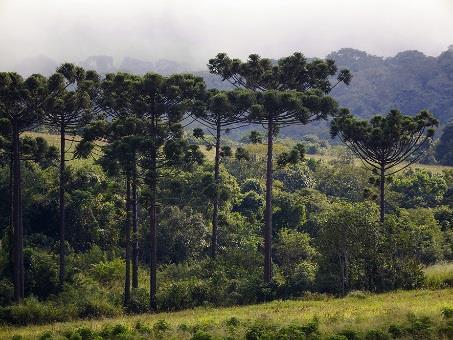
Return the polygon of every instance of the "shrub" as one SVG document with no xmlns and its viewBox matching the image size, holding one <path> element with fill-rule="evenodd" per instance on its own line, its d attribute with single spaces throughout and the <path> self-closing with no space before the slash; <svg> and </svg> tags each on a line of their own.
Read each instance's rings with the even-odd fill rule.
<svg viewBox="0 0 453 340">
<path fill-rule="evenodd" d="M 225 324 L 229 327 L 236 327 L 240 325 L 240 320 L 234 316 L 230 318 L 225 321 Z"/>
<path fill-rule="evenodd" d="M 290 326 L 283 327 L 278 331 L 277 336 L 278 339 L 285 339 L 302 340 L 306 339 L 306 335 L 303 329 L 303 327 L 295 325 L 288 325 Z"/>
<path fill-rule="evenodd" d="M 204 331 L 200 330 L 199 330 L 195 332 L 195 333 L 191 338 L 191 340 L 211 340 L 212 338 L 212 336 L 208 333 Z"/>
<path fill-rule="evenodd" d="M 0 306 L 4 306 L 8 305 L 12 303 L 14 299 L 14 290 L 13 285 L 11 281 L 6 279 L 2 279 L 1 281 L 0 279 Z"/>
<path fill-rule="evenodd" d="M 129 332 L 129 331 L 128 327 L 122 324 L 116 324 L 112 329 L 110 333 L 111 335 L 115 336 L 128 334 Z"/>
<path fill-rule="evenodd" d="M 122 281 L 125 271 L 125 267 L 124 262 L 121 258 L 117 258 L 111 261 L 106 261 L 95 264 L 93 264 L 89 272 L 91 277 L 102 283 L 112 283 L 118 281 Z"/>
<path fill-rule="evenodd" d="M 96 339 L 97 336 L 94 331 L 89 328 L 83 327 L 82 328 L 76 329 L 73 336 L 79 336 L 81 340 L 92 340 Z M 74 338 L 72 337 L 71 337 L 72 340 Z"/>
<path fill-rule="evenodd" d="M 429 339 L 433 337 L 434 333 L 434 325 L 432 321 L 429 317 L 417 317 L 411 313 L 408 317 L 409 325 L 406 330 L 413 338 L 418 339 Z"/>
<path fill-rule="evenodd" d="M 121 314 L 121 309 L 113 304 L 105 298 L 97 297 L 89 297 L 88 299 L 80 303 L 78 307 L 78 313 L 79 317 L 84 318 L 89 318 L 110 317 L 115 316 Z"/>
<path fill-rule="evenodd" d="M 152 333 L 152 329 L 147 325 L 140 321 L 137 321 L 137 322 L 134 327 L 137 332 L 141 334 L 146 334 L 148 335 Z"/>
<path fill-rule="evenodd" d="M 443 308 L 441 313 L 445 319 L 449 319 L 453 318 L 453 308 L 446 307 L 444 308 Z"/>
<path fill-rule="evenodd" d="M 63 307 L 59 307 L 50 302 L 40 302 L 35 298 L 26 298 L 22 304 L 0 308 L 0 320 L 7 323 L 24 325 L 32 323 L 35 324 L 56 322 L 59 321 L 66 321 L 74 316 L 66 312 Z"/>
<path fill-rule="evenodd" d="M 346 336 L 339 334 L 335 334 L 337 335 L 333 335 L 327 338 L 327 340 L 349 340 Z"/>
<path fill-rule="evenodd" d="M 52 334 L 52 332 L 48 331 L 46 331 L 37 339 L 42 340 L 49 340 L 53 339 Z"/>
<path fill-rule="evenodd" d="M 136 289 L 132 289 L 131 291 L 130 298 L 129 302 L 126 307 L 126 311 L 129 313 L 138 314 L 147 312 L 149 309 L 149 294 L 148 290 L 142 288 L 138 288 Z"/>
<path fill-rule="evenodd" d="M 405 333 L 405 329 L 402 326 L 393 324 L 389 326 L 388 331 L 391 335 L 394 338 L 398 338 L 402 337 Z"/>
<path fill-rule="evenodd" d="M 56 294 L 58 291 L 58 271 L 57 262 L 54 255 L 49 254 L 44 251 L 33 248 L 26 248 L 24 251 L 24 272 L 26 285 L 25 286 L 25 295 L 33 294 L 35 296 L 42 299 L 48 297 L 52 294 Z"/>
<path fill-rule="evenodd" d="M 158 338 L 160 338 L 164 335 L 162 334 L 168 331 L 171 330 L 169 323 L 162 319 L 161 319 L 157 321 L 153 326 L 154 335 Z"/>
<path fill-rule="evenodd" d="M 276 337 L 276 327 L 272 325 L 267 324 L 262 321 L 257 321 L 251 326 L 246 330 L 245 336 L 246 340 L 253 340 L 268 339 L 272 339 Z"/>
<path fill-rule="evenodd" d="M 208 282 L 200 279 L 191 279 L 189 280 L 185 280 L 177 281 L 161 287 L 161 289 L 157 297 L 159 308 L 163 310 L 175 310 L 194 307 L 195 306 L 201 305 L 210 299 Z"/>
<path fill-rule="evenodd" d="M 370 330 L 366 333 L 365 338 L 365 340 L 389 340 L 391 339 L 390 335 L 383 331 L 379 330 Z"/>
<path fill-rule="evenodd" d="M 360 338 L 360 337 L 357 332 L 352 330 L 347 329 L 338 333 L 339 336 L 343 336 L 344 337 L 348 340 L 359 340 Z"/>
</svg>

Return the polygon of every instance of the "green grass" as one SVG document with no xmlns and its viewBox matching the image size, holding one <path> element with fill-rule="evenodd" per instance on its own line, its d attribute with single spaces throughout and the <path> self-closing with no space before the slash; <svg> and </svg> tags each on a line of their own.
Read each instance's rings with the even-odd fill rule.
<svg viewBox="0 0 453 340">
<path fill-rule="evenodd" d="M 134 316 L 126 316 L 112 319 L 92 320 L 15 328 L 11 327 L 0 327 L 0 339 L 9 339 L 14 335 L 20 335 L 25 339 L 33 339 L 47 331 L 60 336 L 66 331 L 82 327 L 86 327 L 99 332 L 106 325 L 122 324 L 131 328 L 139 321 L 151 327 L 159 320 L 165 320 L 169 325 L 171 329 L 165 338 L 189 339 L 192 335 L 180 328 L 190 329 L 194 327 L 203 328 L 216 337 L 224 337 L 232 331 L 226 326 L 226 321 L 234 317 L 239 320 L 240 326 L 235 329 L 233 338 L 238 339 L 243 338 L 246 328 L 258 320 L 263 320 L 267 323 L 282 326 L 292 324 L 305 324 L 315 317 L 319 318 L 321 334 L 328 335 L 346 329 L 352 329 L 360 332 L 364 332 L 370 329 L 387 329 L 390 324 L 405 324 L 408 315 L 413 314 L 419 317 L 426 316 L 439 325 L 442 321 L 441 311 L 444 307 L 453 308 L 453 289 L 442 290 L 424 290 L 400 291 L 382 294 L 356 294 L 343 298 L 338 299 L 323 297 L 301 300 L 276 301 L 268 303 L 241 307 L 221 308 L 200 308 L 172 313 L 149 314 Z"/>
<path fill-rule="evenodd" d="M 443 264 L 438 264 L 425 268 L 424 272 L 425 274 L 425 286 L 430 288 L 435 289 L 446 287 L 453 287 L 453 263 L 445 263 Z"/>
</svg>

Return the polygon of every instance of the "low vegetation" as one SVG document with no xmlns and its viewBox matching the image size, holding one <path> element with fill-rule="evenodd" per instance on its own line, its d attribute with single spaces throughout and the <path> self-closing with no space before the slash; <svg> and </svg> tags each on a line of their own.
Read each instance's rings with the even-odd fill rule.
<svg viewBox="0 0 453 340">
<path fill-rule="evenodd" d="M 99 320 L 91 320 L 20 328 L 0 327 L 0 339 L 20 339 L 48 338 L 53 339 L 93 339 L 97 337 L 110 340 L 115 335 L 125 338 L 158 338 L 194 339 L 306 339 L 309 334 L 311 339 L 389 339 L 393 338 L 412 339 L 449 339 L 452 335 L 453 289 L 435 290 L 401 291 L 375 295 L 364 292 L 351 292 L 347 297 L 338 299 L 322 295 L 308 295 L 298 300 L 289 301 L 276 301 L 257 305 L 216 309 L 203 307 L 172 313 L 150 314 Z"/>
</svg>

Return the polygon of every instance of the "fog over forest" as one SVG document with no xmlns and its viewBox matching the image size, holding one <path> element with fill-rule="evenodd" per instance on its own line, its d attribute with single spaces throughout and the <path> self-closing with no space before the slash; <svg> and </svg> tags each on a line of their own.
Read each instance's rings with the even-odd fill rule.
<svg viewBox="0 0 453 340">
<path fill-rule="evenodd" d="M 221 50 L 242 58 L 255 52 L 275 59 L 299 50 L 309 57 L 323 57 L 332 51 L 345 47 L 357 48 L 379 56 L 393 56 L 402 50 L 418 50 L 428 55 L 437 56 L 453 42 L 453 2 L 449 0 L 424 1 L 420 0 L 370 0 L 366 1 L 354 0 L 339 1 L 325 0 L 310 2 L 292 0 L 280 1 L 257 0 L 237 1 L 217 1 L 215 7 L 210 0 L 189 1 L 175 0 L 140 1 L 100 0 L 96 1 L 80 0 L 55 1 L 49 0 L 24 0 L 20 1 L 2 0 L 0 4 L 0 43 L 3 47 L 0 59 L 0 70 L 10 70 L 31 62 L 29 58 L 51 59 L 58 61 L 81 61 L 93 55 L 111 55 L 117 67 L 126 57 L 155 62 L 162 59 L 172 60 L 184 65 L 185 69 L 198 70 L 203 69 L 208 59 Z"/>
</svg>

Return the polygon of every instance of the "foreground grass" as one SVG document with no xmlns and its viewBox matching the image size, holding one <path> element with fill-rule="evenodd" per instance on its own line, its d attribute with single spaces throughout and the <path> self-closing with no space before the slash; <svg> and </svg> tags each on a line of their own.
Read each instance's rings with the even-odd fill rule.
<svg viewBox="0 0 453 340">
<path fill-rule="evenodd" d="M 34 339 L 48 331 L 55 336 L 62 336 L 65 332 L 84 327 L 97 331 L 101 330 L 107 326 L 121 324 L 132 329 L 138 321 L 151 327 L 160 320 L 165 320 L 171 328 L 164 338 L 190 339 L 192 335 L 188 329 L 204 329 L 216 338 L 221 338 L 232 332 L 227 323 L 233 317 L 238 319 L 240 326 L 233 331 L 235 338 L 239 339 L 244 337 L 246 326 L 252 324 L 258 320 L 282 326 L 292 324 L 305 324 L 315 317 L 319 318 L 321 334 L 326 335 L 333 334 L 345 329 L 352 329 L 359 332 L 364 332 L 371 329 L 387 329 L 390 324 L 404 324 L 407 320 L 407 316 L 412 314 L 418 317 L 426 316 L 436 323 L 442 323 L 441 311 L 445 308 L 453 308 L 453 288 L 439 290 L 424 290 L 402 291 L 372 295 L 361 293 L 338 299 L 323 297 L 299 300 L 278 301 L 257 305 L 226 308 L 200 308 L 171 313 L 146 314 L 135 316 L 127 316 L 111 319 L 91 320 L 35 326 L 21 327 L 0 327 L 0 339 L 10 339 L 15 335 L 20 335 L 24 339 Z"/>
</svg>

